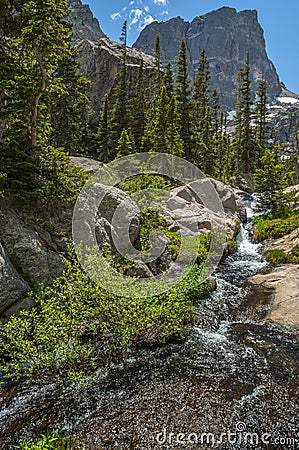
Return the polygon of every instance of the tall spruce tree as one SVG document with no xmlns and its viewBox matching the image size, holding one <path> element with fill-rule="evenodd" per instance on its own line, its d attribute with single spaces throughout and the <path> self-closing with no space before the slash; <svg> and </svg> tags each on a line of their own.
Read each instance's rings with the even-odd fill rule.
<svg viewBox="0 0 299 450">
<path fill-rule="evenodd" d="M 51 93 L 64 88 L 65 79 L 55 77 L 55 73 L 59 70 L 60 63 L 72 53 L 70 41 L 71 29 L 65 20 L 68 15 L 68 11 L 65 0 L 49 0 L 43 3 L 38 0 L 20 2 L 9 2 L 9 6 L 5 9 L 7 14 L 6 20 L 2 21 L 2 26 L 10 25 L 2 29 L 0 33 L 4 38 L 6 50 L 6 69 L 10 66 L 9 71 L 5 69 L 1 82 L 1 88 L 6 106 L 4 114 L 6 125 L 6 136 L 12 136 L 20 142 L 23 149 L 32 156 L 36 154 L 38 146 L 45 144 L 48 138 L 50 129 L 48 118 Z M 14 26 L 11 21 L 13 17 L 18 26 Z"/>
<path fill-rule="evenodd" d="M 177 61 L 176 92 L 177 103 L 177 107 L 180 119 L 180 132 L 184 145 L 184 150 L 186 158 L 191 158 L 192 152 L 192 109 L 190 81 L 188 74 L 188 63 L 186 43 L 185 40 L 182 40 L 180 45 L 179 56 Z"/>
<path fill-rule="evenodd" d="M 64 57 L 60 62 L 53 78 L 53 83 L 57 84 L 58 89 L 52 89 L 51 94 L 54 98 L 51 101 L 49 116 L 51 125 L 51 129 L 49 137 L 49 142 L 56 147 L 63 147 L 68 155 L 75 155 L 82 154 L 87 140 L 90 133 L 89 128 L 89 122 L 91 111 L 89 104 L 88 94 L 89 88 L 91 83 L 83 76 L 80 69 L 81 65 L 78 60 L 78 53 L 76 48 L 72 47 L 69 54 Z"/>
<path fill-rule="evenodd" d="M 255 131 L 255 136 L 257 147 L 257 166 L 260 167 L 260 160 L 264 154 L 265 150 L 269 145 L 268 143 L 269 139 L 269 134 L 270 128 L 268 122 L 267 96 L 267 84 L 265 80 L 260 80 L 258 85 L 257 96 L 257 100 L 255 103 L 254 115 Z"/>
<path fill-rule="evenodd" d="M 162 79 L 163 75 L 162 74 L 163 70 L 162 61 L 162 55 L 161 48 L 160 37 L 161 36 L 157 35 L 155 43 L 154 56 L 155 71 L 154 88 L 154 94 L 155 96 L 159 95 L 161 90 L 162 84 Z"/>
<path fill-rule="evenodd" d="M 209 63 L 205 53 L 204 48 L 201 52 L 200 59 L 195 79 L 193 90 L 193 96 L 195 109 L 194 113 L 195 127 L 195 131 L 200 135 L 201 132 L 204 126 L 203 124 L 205 120 L 206 113 L 209 103 L 209 90 L 210 76 Z"/>
<path fill-rule="evenodd" d="M 161 93 L 157 100 L 157 104 L 155 110 L 155 116 L 153 120 L 151 128 L 148 128 L 143 139 L 143 147 L 149 148 L 149 151 L 176 154 L 174 155 L 183 156 L 183 142 L 180 136 L 179 129 L 179 119 L 174 96 L 170 100 L 168 96 L 165 85 L 162 85 Z"/>
<path fill-rule="evenodd" d="M 233 122 L 235 129 L 235 135 L 234 146 L 236 153 L 238 168 L 240 173 L 253 173 L 256 165 L 256 149 L 252 124 L 252 90 L 251 88 L 252 82 L 250 74 L 249 58 L 247 54 L 246 64 L 240 70 L 238 74 L 238 92 L 237 90 L 238 98 L 236 108 L 236 114 Z"/>
<path fill-rule="evenodd" d="M 255 188 L 257 193 L 259 194 L 257 206 L 258 210 L 267 213 L 271 212 L 274 217 L 279 216 L 280 212 L 284 210 L 285 206 L 285 195 L 283 191 L 288 185 L 288 180 L 293 176 L 288 170 L 286 166 L 282 161 L 279 154 L 281 149 L 277 146 L 272 148 L 267 148 L 261 159 L 261 168 L 256 169 L 254 176 Z"/>
<path fill-rule="evenodd" d="M 145 87 L 144 66 L 144 62 L 145 61 L 141 60 L 138 72 L 138 76 L 131 101 L 130 100 L 131 116 L 131 128 L 137 150 L 141 150 L 142 139 L 144 134 L 146 121 L 146 104 Z"/>
<path fill-rule="evenodd" d="M 125 21 L 123 25 L 120 40 L 122 44 L 122 68 L 118 71 L 117 76 L 116 86 L 113 93 L 115 100 L 112 117 L 113 128 L 112 129 L 112 145 L 116 151 L 116 148 L 123 129 L 128 129 L 129 125 L 128 100 L 128 89 L 127 64 L 127 21 Z M 116 152 L 114 151 L 114 156 L 116 156 Z"/>
<path fill-rule="evenodd" d="M 96 141 L 97 141 L 97 155 L 100 160 L 105 163 L 109 162 L 111 158 L 111 129 L 110 116 L 109 118 L 110 113 L 108 97 L 106 96 L 104 100 L 103 106 L 100 115 Z"/>
<path fill-rule="evenodd" d="M 166 68 L 163 80 L 165 86 L 168 97 L 171 98 L 174 94 L 174 76 L 172 66 L 170 62 L 166 65 Z"/>
</svg>

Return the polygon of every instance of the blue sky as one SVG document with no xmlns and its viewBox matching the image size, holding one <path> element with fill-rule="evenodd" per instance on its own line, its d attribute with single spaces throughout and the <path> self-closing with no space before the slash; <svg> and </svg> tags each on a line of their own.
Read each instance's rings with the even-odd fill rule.
<svg viewBox="0 0 299 450">
<path fill-rule="evenodd" d="M 124 19 L 128 20 L 129 28 L 128 38 L 130 45 L 135 41 L 142 27 L 154 20 L 165 21 L 172 17 L 180 16 L 186 20 L 192 20 L 195 16 L 204 14 L 212 10 L 225 6 L 233 7 L 238 10 L 247 9 L 257 9 L 260 23 L 264 29 L 268 55 L 275 65 L 281 80 L 285 83 L 290 90 L 299 93 L 299 4 L 299 0 L 181 0 L 83 0 L 83 3 L 88 3 L 93 13 L 97 17 L 104 32 L 113 40 L 118 40 Z"/>
</svg>

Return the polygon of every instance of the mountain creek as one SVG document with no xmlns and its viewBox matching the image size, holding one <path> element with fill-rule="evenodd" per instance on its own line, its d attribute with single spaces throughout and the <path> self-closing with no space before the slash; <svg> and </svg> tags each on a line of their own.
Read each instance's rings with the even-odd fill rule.
<svg viewBox="0 0 299 450">
<path fill-rule="evenodd" d="M 183 341 L 174 341 L 165 345 L 128 350 L 121 362 L 111 365 L 108 371 L 100 370 L 87 386 L 80 386 L 69 383 L 35 384 L 3 386 L 1 394 L 0 431 L 0 449 L 13 449 L 21 439 L 35 439 L 37 435 L 48 431 L 59 430 L 64 434 L 72 437 L 80 449 L 137 449 L 141 450 L 172 449 L 248 449 L 276 449 L 297 448 L 298 415 L 298 330 L 269 320 L 275 291 L 268 286 L 253 283 L 249 277 L 268 271 L 268 265 L 261 255 L 261 245 L 253 242 L 251 236 L 252 201 L 247 201 L 248 223 L 242 227 L 237 238 L 238 250 L 223 261 L 214 275 L 217 282 L 217 289 L 196 305 L 196 317 L 188 337 Z"/>
</svg>

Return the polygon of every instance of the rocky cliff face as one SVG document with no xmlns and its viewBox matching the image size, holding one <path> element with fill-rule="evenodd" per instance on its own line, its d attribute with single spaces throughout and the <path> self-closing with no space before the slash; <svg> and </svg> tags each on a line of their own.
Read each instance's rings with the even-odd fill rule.
<svg viewBox="0 0 299 450">
<path fill-rule="evenodd" d="M 92 81 L 92 85 L 90 93 L 91 102 L 91 106 L 95 113 L 94 118 L 98 117 L 104 95 L 110 92 L 111 88 L 114 86 L 117 72 L 121 66 L 122 62 L 122 49 L 121 44 L 111 41 L 106 38 L 102 38 L 97 44 L 89 40 L 84 40 L 78 43 L 77 47 L 79 52 L 79 57 L 82 63 L 82 68 L 87 78 Z M 150 78 L 154 71 L 154 64 L 153 57 L 135 49 L 127 48 L 127 61 L 129 86 L 133 87 L 137 80 L 138 69 L 142 58 L 144 62 L 145 76 Z"/>
<path fill-rule="evenodd" d="M 180 41 L 183 37 L 186 41 L 189 60 L 190 76 L 194 77 L 199 61 L 201 51 L 204 47 L 210 63 L 211 77 L 211 88 L 219 90 L 222 106 L 228 110 L 233 108 L 235 103 L 235 91 L 237 84 L 236 76 L 239 70 L 243 66 L 248 52 L 255 88 L 259 79 L 263 78 L 267 80 L 269 96 L 273 98 L 278 96 L 282 90 L 277 73 L 274 66 L 267 56 L 263 31 L 258 21 L 257 12 L 253 10 L 249 10 L 238 12 L 233 8 L 223 7 L 223 8 L 195 18 L 190 24 L 179 17 L 160 23 L 154 22 L 146 27 L 141 33 L 133 47 L 152 55 L 156 37 L 160 35 L 164 63 L 170 61 L 175 64 L 178 54 Z"/>
<path fill-rule="evenodd" d="M 91 11 L 89 6 L 82 4 L 81 0 L 67 0 L 68 5 L 71 11 L 70 19 L 73 23 L 74 41 L 77 42 L 83 39 L 88 39 L 92 41 L 97 41 L 101 38 L 105 36 L 103 32 L 100 27 L 98 20 L 94 17 Z"/>
</svg>

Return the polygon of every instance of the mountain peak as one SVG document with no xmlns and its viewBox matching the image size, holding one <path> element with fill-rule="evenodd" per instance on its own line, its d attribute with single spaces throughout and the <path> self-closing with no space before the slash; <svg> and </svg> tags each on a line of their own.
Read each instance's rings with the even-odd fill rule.
<svg viewBox="0 0 299 450">
<path fill-rule="evenodd" d="M 148 53 L 153 54 L 156 36 L 160 36 L 163 63 L 171 62 L 175 67 L 178 56 L 181 38 L 186 39 L 189 63 L 189 75 L 194 79 L 200 57 L 201 49 L 205 50 L 210 63 L 211 77 L 211 87 L 219 92 L 222 106 L 228 110 L 232 108 L 236 99 L 235 91 L 237 86 L 237 73 L 244 64 L 248 53 L 251 67 L 251 74 L 254 81 L 254 88 L 256 88 L 259 80 L 263 78 L 267 81 L 269 98 L 278 97 L 281 91 L 280 81 L 274 66 L 267 56 L 263 30 L 258 21 L 257 10 L 243 10 L 238 12 L 235 8 L 225 7 L 195 17 L 191 22 L 187 22 L 180 18 L 171 19 L 166 22 L 150 24 L 143 30 L 133 46 Z"/>
<path fill-rule="evenodd" d="M 68 5 L 71 11 L 69 17 L 73 24 L 73 35 L 74 41 L 78 41 L 86 39 L 96 42 L 105 35 L 101 29 L 98 21 L 93 15 L 91 11 L 89 5 L 82 4 L 81 0 L 67 0 Z"/>
</svg>

